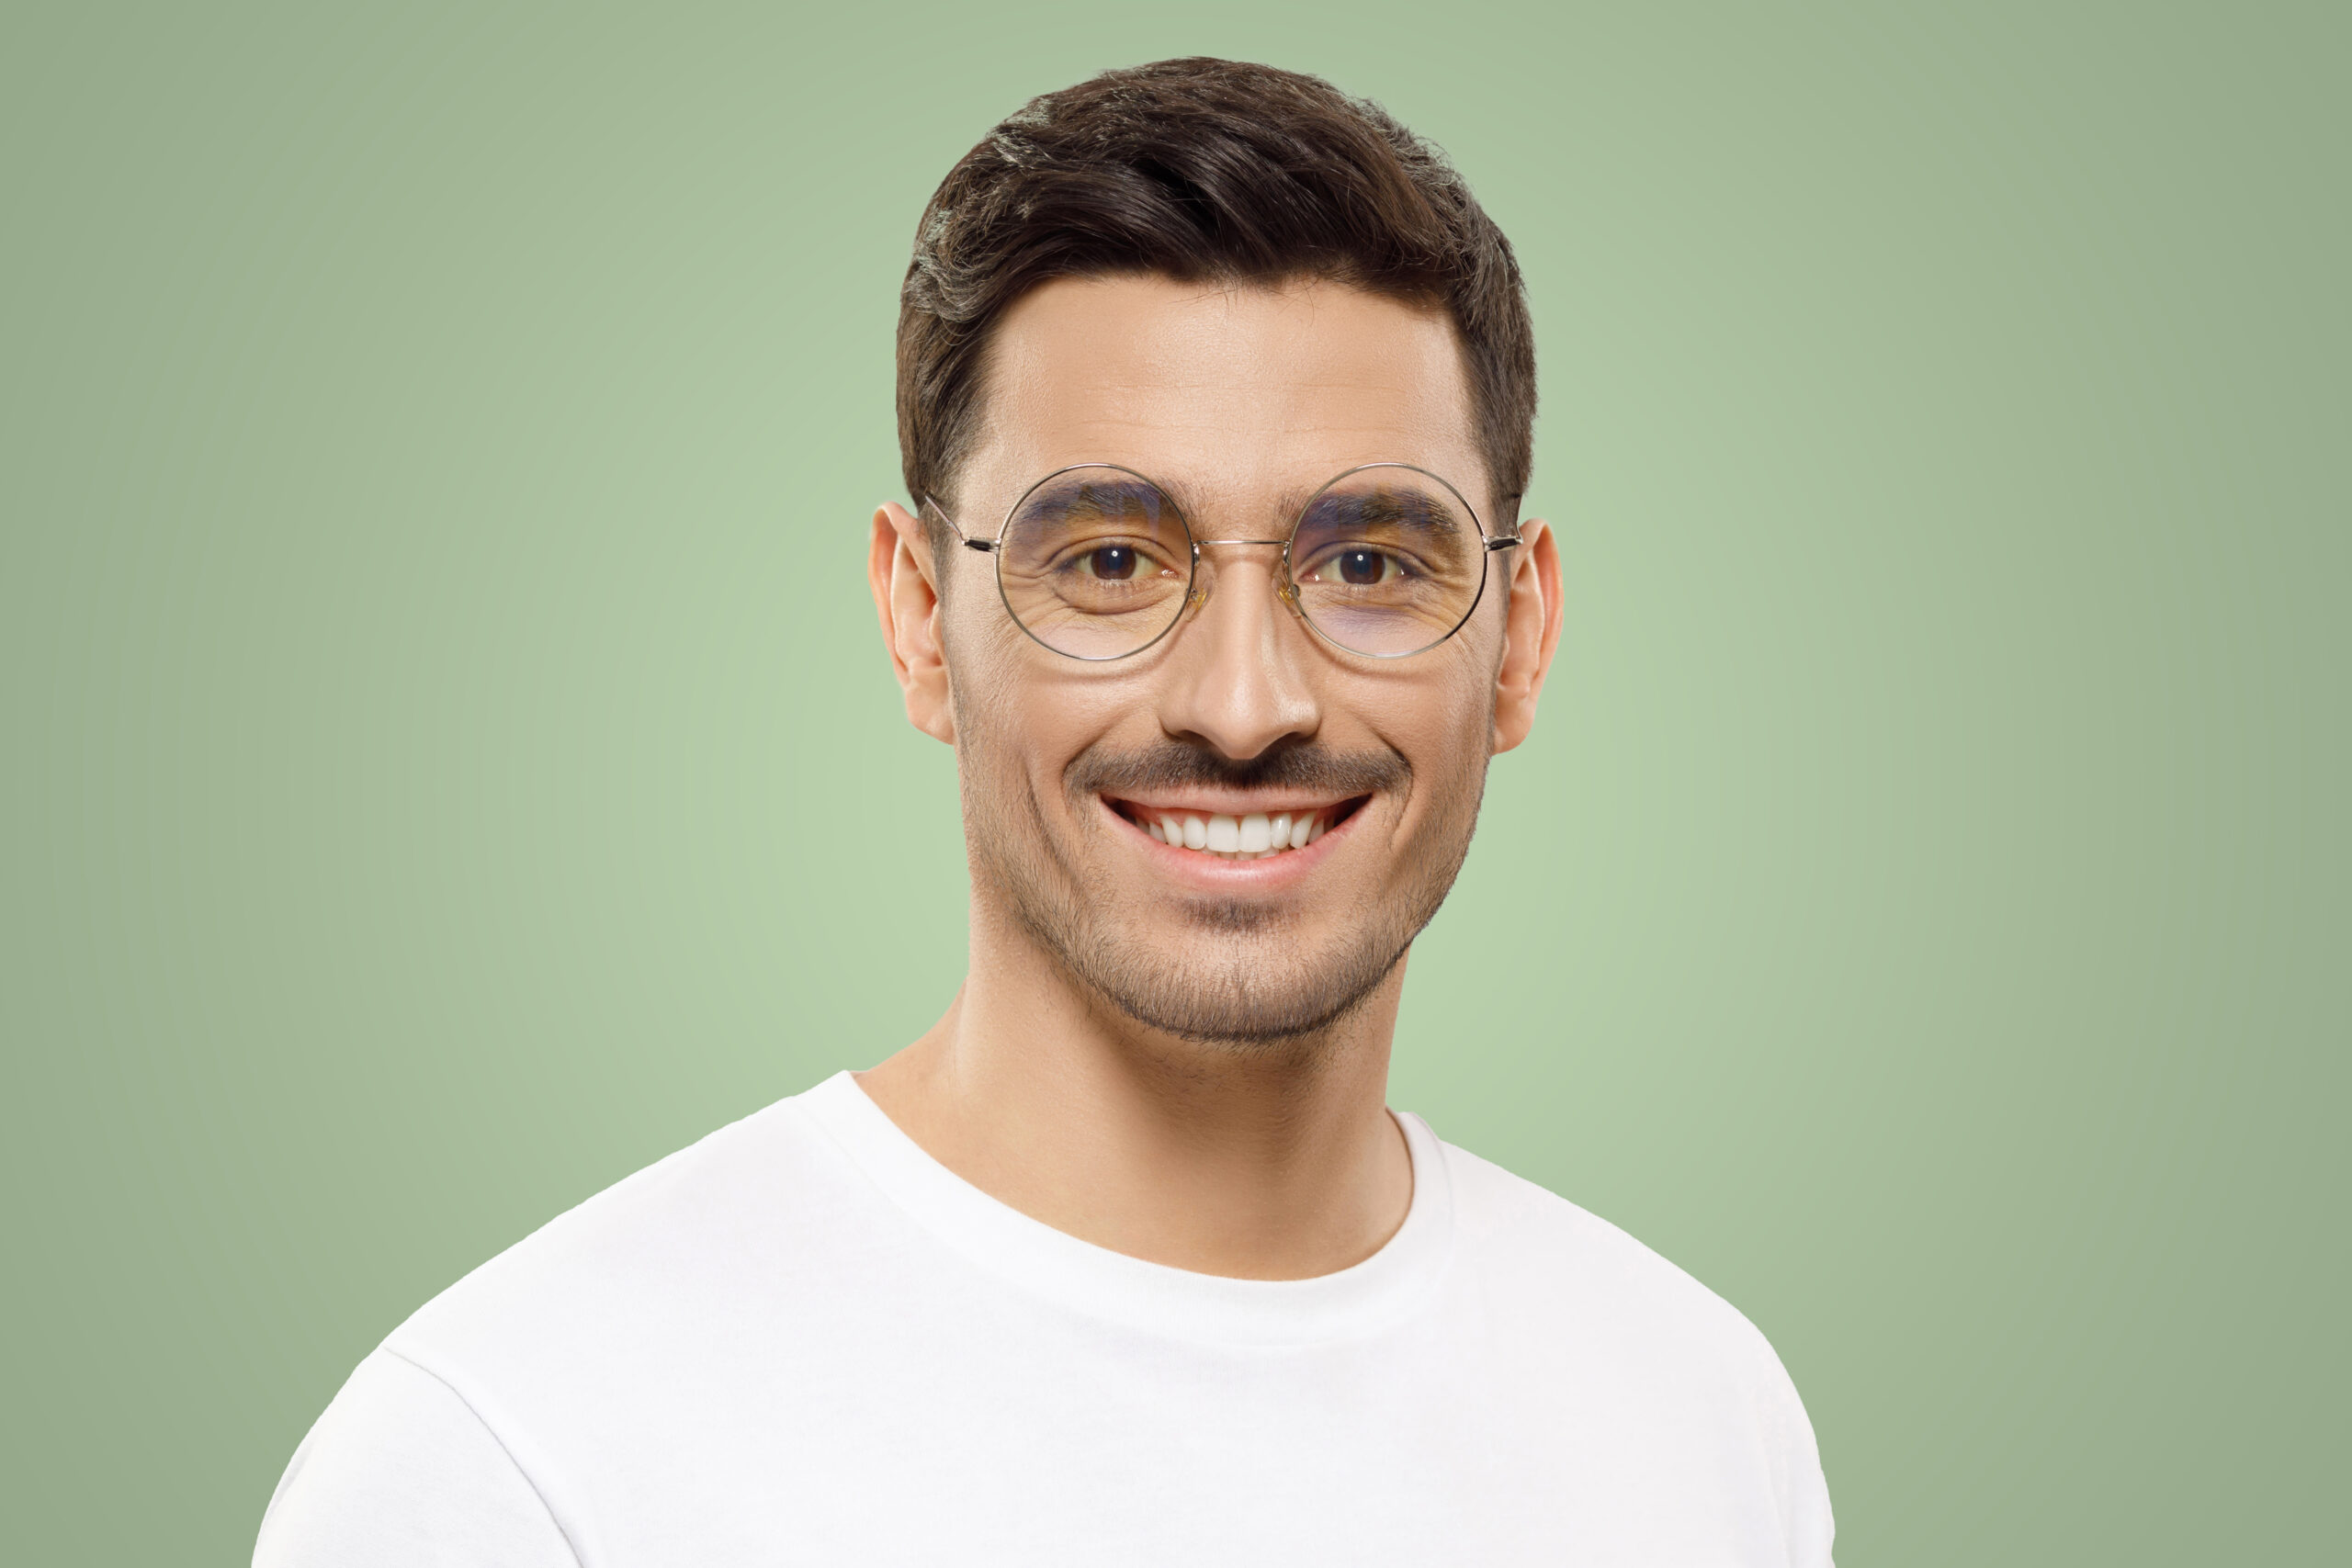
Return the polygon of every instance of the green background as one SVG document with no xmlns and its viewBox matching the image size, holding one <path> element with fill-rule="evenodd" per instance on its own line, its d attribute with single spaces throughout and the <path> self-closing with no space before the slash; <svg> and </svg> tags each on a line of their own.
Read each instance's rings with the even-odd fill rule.
<svg viewBox="0 0 2352 1568">
<path fill-rule="evenodd" d="M 1542 341 L 1544 399 L 1532 509 L 1565 529 L 1568 627 L 1536 739 L 1495 768 L 1478 847 L 1412 966 L 1393 1095 L 1446 1134 L 1623 1224 L 1740 1305 L 1777 1343 L 1817 1423 L 1848 1564 L 2321 1562 L 2344 1551 L 2347 882 L 2352 23 L 2341 6 L 1274 5 L 43 6 L 8 0 L 0 27 L 0 937 L 5 937 L 6 1555 L 23 1563 L 242 1562 L 278 1468 L 351 1365 L 420 1302 L 557 1212 L 718 1124 L 912 1038 L 949 999 L 962 965 L 964 883 L 950 754 L 902 723 L 861 578 L 865 517 L 898 488 L 889 366 L 897 285 L 920 204 L 955 157 L 1025 97 L 1112 63 L 1216 51 L 1326 73 L 1445 144 L 1520 247 Z"/>
</svg>

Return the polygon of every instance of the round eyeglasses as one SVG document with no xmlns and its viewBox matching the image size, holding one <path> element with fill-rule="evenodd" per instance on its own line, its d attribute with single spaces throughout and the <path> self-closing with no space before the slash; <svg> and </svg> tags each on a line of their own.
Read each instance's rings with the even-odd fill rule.
<svg viewBox="0 0 2352 1568">
<path fill-rule="evenodd" d="M 1189 605 L 1206 602 L 1199 567 L 1204 546 L 1280 546 L 1277 594 L 1318 637 L 1345 652 L 1374 659 L 1403 658 L 1437 646 L 1466 623 L 1483 593 L 1488 555 L 1520 544 L 1517 535 L 1487 536 L 1468 502 L 1446 479 L 1408 464 L 1374 463 L 1349 469 L 1313 492 L 1282 539 L 1197 539 L 1174 500 L 1145 476 L 1114 465 L 1081 464 L 1049 473 L 1017 499 L 993 539 L 969 536 L 934 499 L 925 501 L 968 549 L 993 554 L 1001 600 L 1023 632 L 1052 651 L 1086 661 L 1114 660 L 1142 652 L 1170 634 Z"/>
</svg>

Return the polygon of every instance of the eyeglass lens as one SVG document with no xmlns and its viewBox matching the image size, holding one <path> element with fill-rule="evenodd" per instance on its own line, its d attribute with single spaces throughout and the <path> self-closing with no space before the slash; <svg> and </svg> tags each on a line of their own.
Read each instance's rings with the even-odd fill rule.
<svg viewBox="0 0 2352 1568">
<path fill-rule="evenodd" d="M 1025 631 L 1050 649 L 1080 659 L 1106 660 L 1136 652 L 1163 637 L 1182 615 L 1193 578 L 1193 536 L 1175 503 L 1148 479 L 1122 469 L 1092 466 L 1052 475 L 1021 498 L 1005 526 L 996 558 L 1004 604 Z M 1409 468 L 1381 466 L 1344 474 L 1314 495 L 1291 535 L 1287 571 L 1299 610 L 1318 633 L 1342 649 L 1376 658 L 1420 651 L 1452 634 L 1476 604 L 1483 581 L 1485 545 L 1469 506 L 1442 481 Z"/>
<path fill-rule="evenodd" d="M 1358 653 L 1387 658 L 1415 652 L 1442 641 L 1462 623 L 1475 604 L 1483 582 L 1485 548 L 1482 536 L 1465 502 L 1434 477 L 1400 467 L 1378 467 L 1342 475 L 1313 498 L 1302 513 L 1292 538 L 1287 560 L 1299 607 L 1311 625 L 1333 644 Z"/>
<path fill-rule="evenodd" d="M 1026 632 L 1049 648 L 1080 659 L 1106 660 L 1136 652 L 1164 635 L 1182 613 L 1193 577 L 1192 540 L 1181 513 L 1158 488 L 1137 475 L 1109 468 L 1085 468 L 1053 475 L 1030 491 L 1016 506 L 1002 534 L 998 557 L 1000 583 L 1007 607 Z"/>
</svg>

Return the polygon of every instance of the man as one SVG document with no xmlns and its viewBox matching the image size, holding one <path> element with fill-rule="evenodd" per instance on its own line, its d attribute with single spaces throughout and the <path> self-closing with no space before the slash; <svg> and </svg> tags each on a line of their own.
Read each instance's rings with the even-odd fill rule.
<svg viewBox="0 0 2352 1568">
<path fill-rule="evenodd" d="M 946 1016 L 910 1047 L 718 1132 L 558 1220 L 424 1307 L 361 1366 L 292 1461 L 263 1529 L 257 1562 L 315 1563 L 1826 1563 L 1831 1521 L 1806 1416 L 1769 1347 L 1733 1310 L 1619 1232 L 1385 1109 L 1385 1077 L 1409 943 L 1437 909 L 1467 851 L 1488 759 L 1526 738 L 1561 623 L 1558 552 L 1544 525 L 1517 515 L 1531 461 L 1534 355 L 1518 271 L 1504 239 L 1439 156 L 1382 114 L 1310 77 L 1195 59 L 1114 73 L 1032 103 L 956 165 L 925 212 L 902 297 L 899 407 L 910 502 L 874 517 L 870 582 L 910 720 L 956 750 L 972 877 L 970 973 Z"/>
</svg>

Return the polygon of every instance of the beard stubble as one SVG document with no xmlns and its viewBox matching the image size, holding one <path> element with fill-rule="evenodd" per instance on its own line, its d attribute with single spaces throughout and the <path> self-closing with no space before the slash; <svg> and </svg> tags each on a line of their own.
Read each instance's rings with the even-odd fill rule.
<svg viewBox="0 0 2352 1568">
<path fill-rule="evenodd" d="M 992 744 L 989 725 L 969 729 L 958 715 L 969 765 L 959 771 L 971 871 L 1034 943 L 1103 1004 L 1136 1023 L 1191 1043 L 1241 1049 L 1309 1042 L 1348 1017 L 1381 985 L 1441 907 L 1466 856 L 1483 792 L 1485 755 L 1446 778 L 1423 777 L 1396 750 L 1341 754 L 1310 742 L 1284 743 L 1242 763 L 1175 740 L 1123 751 L 1098 743 L 1072 761 L 1062 778 L 1069 818 L 1091 833 L 1096 796 L 1192 785 L 1300 789 L 1330 795 L 1423 801 L 1425 816 L 1401 862 L 1363 908 L 1325 922 L 1319 935 L 1295 899 L 1185 897 L 1171 911 L 1153 909 L 1141 889 L 1088 873 L 1076 846 L 1062 841 L 1016 759 Z"/>
</svg>

